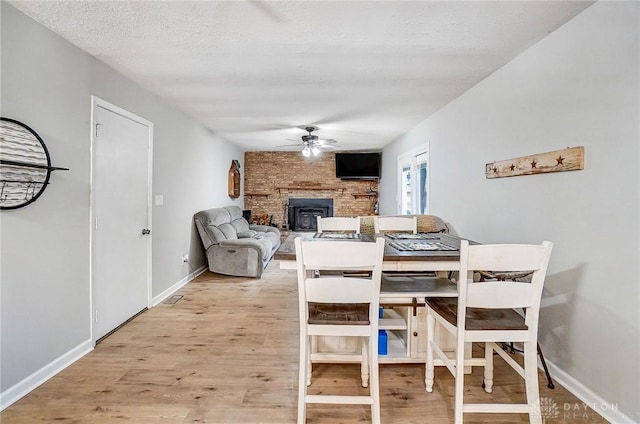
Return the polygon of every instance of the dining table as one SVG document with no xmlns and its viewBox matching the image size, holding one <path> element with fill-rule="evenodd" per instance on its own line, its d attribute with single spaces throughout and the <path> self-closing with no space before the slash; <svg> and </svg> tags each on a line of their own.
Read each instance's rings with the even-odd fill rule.
<svg viewBox="0 0 640 424">
<path fill-rule="evenodd" d="M 459 267 L 459 250 L 461 238 L 447 233 L 387 233 L 381 234 L 363 233 L 359 234 L 351 233 L 331 233 L 293 232 L 288 235 L 272 258 L 278 260 L 281 269 L 296 269 L 295 244 L 295 239 L 301 237 L 306 241 L 321 242 L 327 240 L 343 240 L 365 242 L 373 242 L 379 237 L 384 237 L 386 242 L 383 260 L 383 271 L 413 272 L 418 271 L 456 271 Z M 471 245 L 478 243 L 470 241 Z"/>
</svg>

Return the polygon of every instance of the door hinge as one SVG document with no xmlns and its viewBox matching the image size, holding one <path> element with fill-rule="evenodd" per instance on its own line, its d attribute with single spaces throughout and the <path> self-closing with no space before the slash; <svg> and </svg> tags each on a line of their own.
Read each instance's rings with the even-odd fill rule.
<svg viewBox="0 0 640 424">
<path fill-rule="evenodd" d="M 97 323 L 98 321 L 98 312 L 97 308 L 94 312 L 94 323 Z"/>
<path fill-rule="evenodd" d="M 98 229 L 98 219 L 96 216 L 94 219 L 94 231 L 97 231 Z"/>
<path fill-rule="evenodd" d="M 95 137 L 98 137 L 99 135 L 99 127 L 103 125 L 104 124 L 98 123 L 96 123 L 95 126 Z"/>
</svg>

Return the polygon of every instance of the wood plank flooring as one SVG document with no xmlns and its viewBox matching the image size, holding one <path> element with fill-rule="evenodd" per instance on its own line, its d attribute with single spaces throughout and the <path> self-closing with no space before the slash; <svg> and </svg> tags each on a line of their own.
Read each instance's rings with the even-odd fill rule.
<svg viewBox="0 0 640 424">
<path fill-rule="evenodd" d="M 117 423 L 153 424 L 214 423 L 294 423 L 296 418 L 298 341 L 296 272 L 279 270 L 275 260 L 269 266 L 261 279 L 227 277 L 206 272 L 176 293 L 185 296 L 174 305 L 161 304 L 142 314 L 100 344 L 90 353 L 2 412 L 0 418 L 1 424 L 66 423 L 112 424 Z M 437 367 L 434 393 L 428 394 L 424 389 L 424 365 L 382 365 L 380 370 L 382 423 L 451 423 L 453 414 L 453 379 L 445 368 Z M 481 402 L 519 402 L 524 400 L 524 385 L 518 375 L 496 357 L 494 392 L 488 396 L 481 387 L 482 370 L 477 368 L 466 380 L 465 398 Z M 557 407 L 557 416 L 547 418 L 545 423 L 602 423 L 606 421 L 557 384 L 554 390 L 547 389 L 545 377 L 540 375 L 542 399 Z M 359 365 L 336 365 L 322 364 L 314 366 L 312 392 L 332 391 L 357 393 L 359 389 Z M 369 422 L 370 415 L 367 407 L 310 405 L 307 423 L 340 423 Z M 465 415 L 468 423 L 501 422 L 505 423 L 528 422 L 527 415 L 488 415 Z"/>
</svg>

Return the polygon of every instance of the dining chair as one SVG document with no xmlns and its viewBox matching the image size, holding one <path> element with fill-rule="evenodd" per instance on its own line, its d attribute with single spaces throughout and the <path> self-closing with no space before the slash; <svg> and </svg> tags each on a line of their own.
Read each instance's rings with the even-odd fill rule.
<svg viewBox="0 0 640 424">
<path fill-rule="evenodd" d="M 379 216 L 374 216 L 374 225 L 375 233 L 394 232 L 394 231 L 403 232 L 410 232 L 415 234 L 417 231 L 417 219 L 415 216 L 411 217 L 380 216 Z"/>
<path fill-rule="evenodd" d="M 379 237 L 375 242 L 335 241 L 314 242 L 296 238 L 295 243 L 299 301 L 300 348 L 298 392 L 298 424 L 306 422 L 306 405 L 315 403 L 332 404 L 362 404 L 371 405 L 371 413 L 372 423 L 380 423 L 380 404 L 378 366 L 378 329 L 379 299 L 382 263 L 385 240 Z M 369 395 L 346 395 L 308 394 L 307 386 L 311 385 L 312 359 L 322 362 L 321 354 L 311 353 L 311 338 L 316 336 L 348 336 L 357 337 L 362 340 L 360 353 L 348 356 L 361 364 L 362 387 L 369 387 Z M 325 270 L 370 271 L 370 275 L 359 277 L 346 277 L 341 274 L 315 275 L 316 270 Z M 335 354 L 330 360 L 335 362 Z"/>
<path fill-rule="evenodd" d="M 356 234 L 360 234 L 360 217 L 325 217 L 317 216 L 317 232 L 320 233 L 328 231 L 346 231 L 355 232 Z"/>
<path fill-rule="evenodd" d="M 434 381 L 434 353 L 455 377 L 454 423 L 462 424 L 464 413 L 528 413 L 531 423 L 542 423 L 538 382 L 537 355 L 537 338 L 540 303 L 547 268 L 553 244 L 546 241 L 539 245 L 507 244 L 485 245 L 471 245 L 464 239 L 460 246 L 460 266 L 457 298 L 426 298 L 427 314 L 427 352 L 425 372 L 426 392 L 432 392 Z M 493 352 L 500 356 L 525 379 L 526 404 L 464 403 L 464 366 L 484 366 L 483 386 L 488 394 L 493 390 Z M 532 271 L 531 282 L 501 281 L 473 282 L 473 271 L 488 270 L 499 272 Z M 434 333 L 436 321 L 456 338 L 455 359 L 448 357 L 438 345 Z M 498 346 L 500 342 L 521 342 L 524 347 L 524 368 Z M 485 344 L 484 358 L 465 358 L 465 343 L 480 342 Z M 523 317 L 515 309 L 525 309 Z"/>
</svg>

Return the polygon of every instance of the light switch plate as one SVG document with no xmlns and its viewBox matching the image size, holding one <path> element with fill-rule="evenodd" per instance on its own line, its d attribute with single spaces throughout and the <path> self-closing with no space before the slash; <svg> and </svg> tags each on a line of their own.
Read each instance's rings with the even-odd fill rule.
<svg viewBox="0 0 640 424">
<path fill-rule="evenodd" d="M 154 202 L 156 206 L 160 206 L 164 205 L 164 199 L 163 195 L 155 195 L 155 202 Z"/>
</svg>

